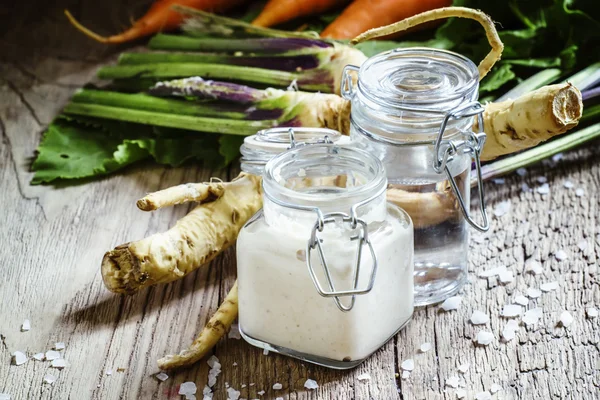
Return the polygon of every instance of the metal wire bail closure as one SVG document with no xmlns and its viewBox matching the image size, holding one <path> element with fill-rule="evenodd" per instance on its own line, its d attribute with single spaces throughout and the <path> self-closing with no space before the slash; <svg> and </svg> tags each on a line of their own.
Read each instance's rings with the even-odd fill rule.
<svg viewBox="0 0 600 400">
<path fill-rule="evenodd" d="M 342 78 L 340 84 L 340 93 L 343 98 L 347 100 L 351 100 L 354 91 L 353 78 L 350 72 L 351 71 L 358 73 L 360 69 L 358 66 L 350 65 L 346 65 L 343 70 L 342 74 Z"/>
<path fill-rule="evenodd" d="M 486 135 L 483 131 L 483 114 L 484 108 L 477 100 L 458 107 L 451 111 L 445 114 L 444 118 L 440 126 L 439 132 L 434 145 L 434 153 L 433 168 L 438 173 L 445 171 L 449 181 L 458 201 L 463 215 L 469 224 L 476 229 L 482 232 L 488 231 L 490 226 L 484 199 L 484 190 L 481 169 L 480 154 L 486 139 Z M 480 206 L 483 222 L 482 226 L 472 219 L 456 182 L 449 169 L 448 164 L 453 158 L 455 154 L 461 152 L 466 153 L 471 153 L 475 162 Z M 459 141 L 451 141 L 443 142 L 442 140 L 446 127 L 450 119 L 456 119 L 473 117 L 477 115 L 478 123 L 478 133 L 468 132 L 468 139 Z M 442 143 L 447 145 L 442 148 Z"/>
</svg>

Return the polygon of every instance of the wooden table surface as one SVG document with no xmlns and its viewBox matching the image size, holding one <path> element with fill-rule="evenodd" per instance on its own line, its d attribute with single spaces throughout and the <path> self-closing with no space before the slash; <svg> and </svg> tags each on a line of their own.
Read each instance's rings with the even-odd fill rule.
<svg viewBox="0 0 600 400">
<path fill-rule="evenodd" d="M 0 391 L 18 399 L 176 399 L 180 383 L 193 380 L 201 391 L 207 381 L 208 366 L 204 360 L 191 369 L 173 373 L 165 383 L 155 379 L 157 357 L 185 348 L 215 310 L 235 279 L 234 249 L 180 281 L 150 288 L 130 297 L 113 295 L 104 288 L 99 268 L 104 252 L 116 245 L 167 229 L 189 210 L 188 205 L 147 213 L 136 210 L 135 200 L 147 192 L 186 182 L 205 181 L 213 176 L 230 179 L 234 171 L 215 171 L 191 165 L 181 168 L 165 168 L 146 163 L 103 179 L 73 185 L 31 186 L 30 162 L 44 129 L 78 87 L 93 79 L 97 66 L 112 62 L 120 49 L 95 44 L 69 27 L 61 13 L 66 6 L 92 28 L 104 32 L 126 26 L 129 13 L 143 9 L 147 1 L 106 2 L 66 0 L 48 2 L 39 0 L 0 6 L 0 129 L 0 267 L 3 275 L 0 281 Z M 409 326 L 358 368 L 340 373 L 273 354 L 266 355 L 239 339 L 222 340 L 214 351 L 224 368 L 217 382 L 214 399 L 227 399 L 226 384 L 241 391 L 241 398 L 340 399 L 455 399 L 455 390 L 444 385 L 447 378 L 458 375 L 470 398 L 498 383 L 503 389 L 493 397 L 499 399 L 600 399 L 600 318 L 586 318 L 586 307 L 600 307 L 598 260 L 600 252 L 600 220 L 599 216 L 600 152 L 597 141 L 569 154 L 554 165 L 545 162 L 529 169 L 527 176 L 509 175 L 504 184 L 486 184 L 490 213 L 498 202 L 509 199 L 512 207 L 506 215 L 492 218 L 492 228 L 487 235 L 474 234 L 470 245 L 470 279 L 462 294 L 462 305 L 457 311 L 443 312 L 436 306 L 417 310 Z M 499 335 L 507 321 L 499 315 L 501 308 L 526 289 L 557 280 L 559 288 L 531 301 L 528 307 L 542 307 L 544 316 L 536 327 L 520 327 L 516 339 L 504 344 Z M 70 365 L 61 371 L 49 367 L 49 363 L 31 360 L 20 366 L 11 365 L 11 353 L 18 350 L 30 355 L 51 349 L 55 342 L 65 342 L 64 357 Z M 516 275 L 512 283 L 499 284 L 496 278 L 477 278 L 480 271 L 504 265 Z M 539 175 L 548 178 L 550 193 L 522 192 L 522 183 L 537 188 Z M 495 340 L 488 346 L 474 346 L 474 338 L 482 328 L 493 333 Z M 490 323 L 477 327 L 467 321 L 475 309 L 490 315 Z M 535 275 L 525 272 L 524 260 L 532 257 L 543 264 L 543 274 Z M 412 357 L 416 366 L 409 379 L 401 380 L 401 362 Z M 566 310 L 574 316 L 574 323 L 567 329 L 558 324 L 560 314 Z M 308 377 L 318 382 L 319 388 L 310 392 L 302 387 Z M 434 349 L 423 354 L 417 351 L 422 342 L 431 342 Z M 53 385 L 41 383 L 48 372 L 59 378 Z M 569 258 L 559 262 L 553 254 L 563 248 Z M 30 332 L 19 332 L 24 319 L 31 320 Z M 458 365 L 470 363 L 467 373 L 458 373 Z M 576 186 L 568 190 L 562 184 L 569 179 Z M 371 374 L 368 381 L 357 379 L 363 373 Z M 282 390 L 273 390 L 274 383 L 282 383 Z M 584 190 L 584 196 L 576 196 L 576 188 Z M 583 241 L 588 245 L 583 251 L 577 247 Z"/>
</svg>

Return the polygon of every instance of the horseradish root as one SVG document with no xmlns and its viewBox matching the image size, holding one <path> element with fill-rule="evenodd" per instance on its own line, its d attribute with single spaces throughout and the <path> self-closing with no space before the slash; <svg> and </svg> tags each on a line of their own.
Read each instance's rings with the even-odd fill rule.
<svg viewBox="0 0 600 400">
<path fill-rule="evenodd" d="M 199 205 L 183 218 L 172 228 L 166 232 L 156 234 L 141 240 L 124 244 L 106 253 L 103 259 L 101 269 L 105 285 L 109 290 L 119 293 L 132 293 L 140 289 L 154 284 L 170 282 L 180 278 L 213 259 L 221 252 L 234 243 L 240 230 L 247 220 L 262 207 L 260 177 L 243 173 L 230 183 L 213 183 L 214 190 L 207 190 L 212 193 L 222 190 L 221 196 L 211 201 L 208 196 L 197 196 L 205 202 Z M 174 204 L 183 199 L 179 189 L 162 191 L 167 194 L 177 194 L 171 202 L 160 195 L 152 200 L 157 204 Z M 142 201 L 142 206 L 146 207 L 147 201 Z"/>
<path fill-rule="evenodd" d="M 230 328 L 238 313 L 238 290 L 236 281 L 228 294 L 216 312 L 210 319 L 199 335 L 193 342 L 189 348 L 176 355 L 168 355 L 158 360 L 158 365 L 160 369 L 165 370 L 183 367 L 191 365 L 203 358 L 217 343 L 220 339 Z"/>
<path fill-rule="evenodd" d="M 581 93 L 577 88 L 568 83 L 545 86 L 522 96 L 514 100 L 508 100 L 497 103 L 490 103 L 485 106 L 484 116 L 484 129 L 487 136 L 481 157 L 482 160 L 490 160 L 502 155 L 513 153 L 532 147 L 557 135 L 562 134 L 576 126 L 582 116 L 583 108 Z"/>
<path fill-rule="evenodd" d="M 224 192 L 224 184 L 221 182 L 211 183 L 189 183 L 176 186 L 152 193 L 137 201 L 136 205 L 140 210 L 147 211 L 152 211 L 163 207 L 181 204 L 189 202 L 197 202 L 201 204 L 214 201 L 222 196 Z"/>
<path fill-rule="evenodd" d="M 457 206 L 455 197 L 450 186 L 448 186 L 441 192 L 431 192 L 425 193 L 411 192 L 392 187 L 388 187 L 387 192 L 387 200 L 405 210 L 411 218 L 415 229 L 421 229 L 436 225 L 457 216 Z"/>
</svg>

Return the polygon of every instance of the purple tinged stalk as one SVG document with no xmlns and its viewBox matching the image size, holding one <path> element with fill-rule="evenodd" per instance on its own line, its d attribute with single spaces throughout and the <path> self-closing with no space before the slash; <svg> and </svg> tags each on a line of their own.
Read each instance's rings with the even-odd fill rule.
<svg viewBox="0 0 600 400">
<path fill-rule="evenodd" d="M 251 104 L 266 98 L 263 91 L 246 86 L 227 82 L 205 80 L 200 77 L 192 77 L 183 79 L 169 81 L 159 82 L 153 87 L 148 90 L 149 94 L 159 97 L 172 96 L 194 96 L 202 98 L 215 99 L 243 104 Z"/>
<path fill-rule="evenodd" d="M 582 92 L 582 100 L 584 101 L 600 96 L 600 86 L 590 89 L 588 89 Z"/>
</svg>

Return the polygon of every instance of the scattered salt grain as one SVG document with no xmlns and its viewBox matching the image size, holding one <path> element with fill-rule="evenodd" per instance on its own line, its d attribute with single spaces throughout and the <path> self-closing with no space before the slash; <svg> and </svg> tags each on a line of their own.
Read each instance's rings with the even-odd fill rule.
<svg viewBox="0 0 600 400">
<path fill-rule="evenodd" d="M 46 374 L 43 379 L 43 382 L 49 384 L 53 384 L 57 379 L 54 375 L 48 374 Z"/>
<path fill-rule="evenodd" d="M 563 185 L 565 188 L 570 189 L 574 187 L 574 186 L 573 182 L 572 182 L 568 180 L 564 182 Z"/>
<path fill-rule="evenodd" d="M 585 192 L 583 188 L 577 188 L 575 191 L 575 193 L 577 197 L 581 197 L 584 196 Z"/>
<path fill-rule="evenodd" d="M 485 242 L 486 241 L 486 237 L 482 235 L 473 235 L 472 237 L 473 241 L 479 244 L 481 244 Z"/>
<path fill-rule="evenodd" d="M 588 243 L 584 238 L 577 243 L 577 246 L 582 252 L 586 250 L 588 246 Z"/>
<path fill-rule="evenodd" d="M 538 275 L 543 273 L 543 269 L 542 264 L 532 258 L 529 258 L 525 263 L 525 267 L 526 271 L 531 273 L 535 275 Z"/>
<path fill-rule="evenodd" d="M 237 362 L 233 362 L 232 365 L 233 366 L 235 367 L 239 365 L 238 364 Z"/>
<path fill-rule="evenodd" d="M 459 377 L 455 375 L 450 377 L 445 380 L 445 385 L 454 388 L 458 388 L 459 384 Z"/>
<path fill-rule="evenodd" d="M 587 317 L 591 319 L 598 317 L 599 313 L 599 312 L 596 308 L 590 307 L 591 308 L 587 308 L 586 313 L 587 313 Z"/>
<path fill-rule="evenodd" d="M 273 389 L 276 390 L 281 390 L 283 386 L 282 385 L 281 383 L 276 383 L 273 385 Z"/>
<path fill-rule="evenodd" d="M 558 153 L 552 156 L 552 161 L 557 162 L 563 159 L 563 153 Z"/>
<path fill-rule="evenodd" d="M 241 339 L 241 337 L 238 324 L 232 324 L 230 330 L 228 334 L 228 338 L 235 339 Z"/>
<path fill-rule="evenodd" d="M 298 177 L 306 177 L 306 170 L 304 168 L 300 168 L 297 173 Z"/>
<path fill-rule="evenodd" d="M 420 351 L 423 353 L 428 352 L 432 347 L 431 343 L 427 342 L 426 342 L 420 345 Z"/>
<path fill-rule="evenodd" d="M 516 304 L 523 306 L 527 306 L 529 301 L 530 300 L 526 297 L 522 295 L 516 295 L 513 301 Z"/>
<path fill-rule="evenodd" d="M 482 392 L 478 393 L 475 396 L 475 400 L 491 400 L 492 398 L 491 394 L 487 391 Z"/>
<path fill-rule="evenodd" d="M 196 391 L 197 393 L 197 388 L 195 383 L 193 382 L 185 382 L 181 384 L 179 389 L 178 394 L 187 396 L 191 395 L 195 395 Z"/>
<path fill-rule="evenodd" d="M 203 390 L 203 400 L 212 400 L 214 394 L 213 393 L 210 387 L 205 385 L 204 389 Z"/>
<path fill-rule="evenodd" d="M 358 375 L 357 378 L 360 381 L 367 381 L 371 380 L 371 377 L 369 373 L 365 373 Z"/>
<path fill-rule="evenodd" d="M 265 356 L 269 354 L 269 350 L 267 349 L 263 349 L 263 355 L 265 355 Z"/>
<path fill-rule="evenodd" d="M 411 373 L 412 372 L 404 370 L 406 371 L 403 371 L 402 375 L 402 379 L 405 380 L 409 378 L 411 374 Z"/>
<path fill-rule="evenodd" d="M 40 361 L 44 360 L 44 353 L 37 353 L 33 355 L 32 358 L 38 361 Z"/>
<path fill-rule="evenodd" d="M 522 177 L 526 175 L 527 175 L 527 170 L 524 168 L 518 168 L 516 171 L 517 175 L 521 176 Z"/>
<path fill-rule="evenodd" d="M 169 377 L 166 373 L 162 372 L 159 373 L 154 376 L 159 380 L 163 382 L 167 380 Z"/>
<path fill-rule="evenodd" d="M 505 200 L 505 201 L 498 202 L 494 208 L 494 214 L 496 217 L 500 217 L 506 214 L 510 211 L 511 205 L 511 204 L 510 200 Z"/>
<path fill-rule="evenodd" d="M 65 359 L 59 358 L 60 359 L 56 359 L 52 360 L 51 365 L 51 367 L 59 369 L 65 368 L 67 365 L 67 363 Z"/>
<path fill-rule="evenodd" d="M 478 276 L 482 278 L 486 278 L 495 276 L 506 271 L 506 267 L 504 266 L 500 266 L 502 267 L 497 267 L 493 268 L 480 272 Z"/>
<path fill-rule="evenodd" d="M 519 328 L 519 323 L 515 320 L 510 320 L 505 326 L 502 332 L 502 336 L 506 342 L 508 342 L 514 339 Z"/>
<path fill-rule="evenodd" d="M 22 324 L 21 329 L 22 332 L 25 332 L 30 330 L 31 329 L 31 325 L 29 320 L 27 319 L 25 319 Z"/>
<path fill-rule="evenodd" d="M 23 364 L 28 361 L 26 354 L 20 351 L 16 351 L 12 354 L 13 358 L 13 364 L 18 366 Z"/>
<path fill-rule="evenodd" d="M 541 291 L 545 292 L 549 292 L 557 289 L 558 287 L 558 282 L 556 281 L 551 281 L 553 282 L 548 282 L 541 285 L 540 286 Z"/>
<path fill-rule="evenodd" d="M 507 271 L 509 270 L 505 271 L 502 271 L 498 274 L 499 280 L 502 283 L 509 283 L 513 281 L 514 279 L 514 275 L 512 271 Z"/>
<path fill-rule="evenodd" d="M 401 365 L 401 369 L 407 371 L 413 371 L 414 369 L 414 360 L 412 359 L 406 359 L 408 360 L 404 360 Z"/>
<path fill-rule="evenodd" d="M 242 384 L 241 387 L 242 388 L 244 388 L 248 386 L 246 384 Z"/>
<path fill-rule="evenodd" d="M 538 183 L 542 183 L 542 184 L 547 182 L 547 178 L 544 176 L 538 176 L 536 179 L 536 180 Z"/>
<path fill-rule="evenodd" d="M 256 384 L 254 383 L 250 383 L 249 386 L 253 386 Z"/>
<path fill-rule="evenodd" d="M 530 287 L 530 288 L 527 289 L 527 295 L 528 297 L 533 299 L 537 298 L 541 296 L 541 291 L 538 289 Z"/>
<path fill-rule="evenodd" d="M 478 344 L 486 346 L 490 344 L 494 339 L 494 335 L 490 332 L 485 331 L 481 331 L 476 335 L 476 340 Z"/>
<path fill-rule="evenodd" d="M 527 192 L 531 191 L 531 189 L 528 184 L 523 182 L 521 185 L 521 189 L 523 192 Z"/>
<path fill-rule="evenodd" d="M 50 350 L 46 352 L 45 355 L 46 360 L 51 361 L 57 359 L 59 359 L 61 356 L 59 352 L 58 351 Z"/>
<path fill-rule="evenodd" d="M 563 249 L 556 251 L 554 254 L 555 258 L 559 261 L 562 261 L 568 259 L 568 255 Z"/>
<path fill-rule="evenodd" d="M 522 321 L 527 325 L 532 325 L 536 324 L 543 315 L 543 310 L 540 308 L 532 308 L 534 309 L 527 310 L 524 315 L 523 314 Z"/>
<path fill-rule="evenodd" d="M 64 350 L 65 348 L 65 344 L 62 342 L 56 342 L 54 346 L 54 349 L 58 351 L 60 350 Z"/>
<path fill-rule="evenodd" d="M 505 179 L 503 178 L 496 178 L 492 180 L 493 182 L 494 183 L 500 185 L 505 184 Z"/>
<path fill-rule="evenodd" d="M 502 310 L 501 312 L 501 316 L 508 318 L 513 318 L 518 317 L 520 316 L 522 312 L 522 308 L 518 305 L 511 304 L 509 305 L 505 305 Z"/>
<path fill-rule="evenodd" d="M 241 392 L 234 389 L 230 387 L 230 388 L 227 389 L 228 399 L 229 400 L 237 400 L 240 398 Z"/>
<path fill-rule="evenodd" d="M 259 391 L 256 393 L 260 396 L 263 396 L 265 393 L 265 391 L 263 390 Z"/>
<path fill-rule="evenodd" d="M 492 384 L 491 389 L 490 387 L 490 391 L 493 395 L 494 394 L 502 390 L 502 387 L 500 385 L 496 384 Z"/>
<path fill-rule="evenodd" d="M 489 316 L 481 311 L 475 310 L 472 314 L 470 318 L 470 320 L 473 325 L 478 325 L 485 324 L 490 321 L 489 320 Z"/>
<path fill-rule="evenodd" d="M 441 305 L 441 308 L 445 311 L 449 311 L 458 309 L 461 303 L 461 297 L 459 296 L 448 297 Z"/>
<path fill-rule="evenodd" d="M 460 389 L 457 389 L 455 393 L 456 393 L 457 399 L 461 399 L 465 398 L 467 394 L 465 389 L 464 389 L 458 388 Z"/>
<path fill-rule="evenodd" d="M 0 393 L 0 400 L 11 400 L 11 396 L 8 394 Z"/>
<path fill-rule="evenodd" d="M 284 398 L 282 397 L 279 397 L 275 398 L 275 400 L 284 400 Z"/>
<path fill-rule="evenodd" d="M 112 375 L 113 372 L 112 369 L 107 369 L 105 372 L 106 375 L 108 376 Z"/>
<path fill-rule="evenodd" d="M 458 366 L 458 370 L 463 374 L 465 374 L 469 369 L 470 368 L 470 364 L 469 363 L 465 363 Z"/>
<path fill-rule="evenodd" d="M 318 385 L 316 381 L 311 379 L 307 379 L 305 383 L 304 382 L 304 386 L 306 389 L 313 390 L 318 388 Z"/>
<path fill-rule="evenodd" d="M 560 316 L 560 322 L 563 327 L 567 327 L 571 325 L 573 323 L 574 319 L 572 315 L 567 311 L 563 311 Z"/>
<path fill-rule="evenodd" d="M 548 194 L 550 190 L 549 185 L 546 183 L 545 183 L 540 186 L 536 188 L 536 191 L 540 194 Z"/>
<path fill-rule="evenodd" d="M 213 355 L 207 361 L 207 363 L 211 369 L 209 370 L 208 375 L 208 385 L 209 387 L 213 387 L 216 383 L 217 376 L 221 373 L 221 365 L 217 357 Z"/>
</svg>

